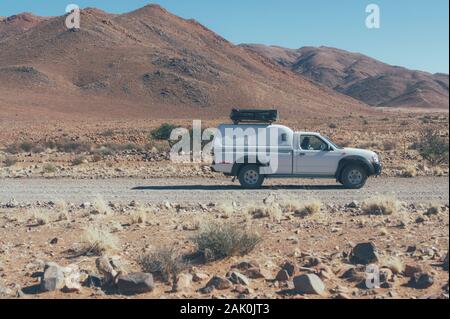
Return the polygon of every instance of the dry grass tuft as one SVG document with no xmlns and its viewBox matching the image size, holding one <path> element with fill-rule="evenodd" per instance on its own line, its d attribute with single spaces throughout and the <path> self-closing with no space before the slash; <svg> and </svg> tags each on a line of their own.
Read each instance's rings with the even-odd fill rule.
<svg viewBox="0 0 450 319">
<path fill-rule="evenodd" d="M 373 215 L 390 215 L 398 213 L 400 209 L 401 205 L 399 201 L 395 198 L 391 196 L 377 196 L 369 199 L 363 203 L 362 209 L 366 214 Z"/>
<path fill-rule="evenodd" d="M 270 204 L 272 205 L 256 204 L 252 204 L 247 207 L 247 213 L 254 217 L 255 218 L 269 218 L 273 221 L 279 222 L 281 220 L 282 216 L 282 212 L 278 205 Z"/>
<path fill-rule="evenodd" d="M 171 247 L 169 248 L 161 248 L 142 257 L 138 261 L 141 266 L 143 271 L 151 273 L 156 277 L 160 279 L 165 282 L 172 280 L 172 283 L 176 283 L 179 273 L 186 269 L 188 265 L 184 260 L 182 255 L 175 248 Z"/>
<path fill-rule="evenodd" d="M 394 274 L 401 274 L 404 270 L 404 266 L 401 260 L 397 257 L 388 257 L 385 261 L 383 267 L 386 268 L 390 269 Z"/>
<path fill-rule="evenodd" d="M 97 228 L 91 226 L 86 228 L 82 236 L 83 247 L 80 252 L 80 254 L 90 256 L 100 256 L 107 252 L 116 250 L 118 248 L 119 242 L 118 238 L 105 229 Z"/>
<path fill-rule="evenodd" d="M 242 256 L 251 252 L 262 240 L 261 236 L 255 231 L 230 222 L 224 223 L 211 222 L 203 225 L 198 235 L 194 239 L 198 249 L 198 252 L 203 256 L 206 261 L 211 261 L 218 260 L 233 256 Z"/>
<path fill-rule="evenodd" d="M 320 213 L 321 210 L 323 205 L 321 201 L 316 199 L 310 199 L 312 200 L 301 201 L 297 201 L 293 200 L 289 201 L 282 205 L 283 211 L 287 213 L 293 213 L 301 217 L 305 217 L 313 215 Z"/>
<path fill-rule="evenodd" d="M 417 175 L 417 170 L 414 166 L 410 165 L 412 166 L 407 166 L 403 168 L 402 172 L 402 176 L 408 178 L 416 177 Z"/>
<path fill-rule="evenodd" d="M 111 209 L 110 208 L 106 202 L 101 196 L 97 196 L 94 200 L 92 204 L 92 205 L 94 209 L 91 213 L 95 214 L 99 214 L 108 215 L 111 213 Z"/>
<path fill-rule="evenodd" d="M 145 224 L 147 221 L 148 212 L 143 206 L 139 207 L 134 211 L 130 214 L 130 223 L 133 224 Z"/>
<path fill-rule="evenodd" d="M 36 208 L 34 208 L 29 211 L 31 214 L 33 222 L 37 225 L 42 226 L 48 224 L 50 220 L 48 213 Z"/>
</svg>

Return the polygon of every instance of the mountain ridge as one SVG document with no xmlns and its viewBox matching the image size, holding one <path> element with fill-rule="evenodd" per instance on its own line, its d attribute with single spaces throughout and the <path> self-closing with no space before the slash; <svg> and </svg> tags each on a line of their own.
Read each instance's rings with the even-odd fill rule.
<svg viewBox="0 0 450 319">
<path fill-rule="evenodd" d="M 242 44 L 241 46 L 264 57 L 297 74 L 309 78 L 315 82 L 323 85 L 373 106 L 401 107 L 448 108 L 448 74 L 434 74 L 417 70 L 410 70 L 404 67 L 390 65 L 359 53 L 350 52 L 340 49 L 325 46 L 317 47 L 305 47 L 298 49 L 290 49 L 277 46 L 269 46 L 254 44 Z"/>
</svg>

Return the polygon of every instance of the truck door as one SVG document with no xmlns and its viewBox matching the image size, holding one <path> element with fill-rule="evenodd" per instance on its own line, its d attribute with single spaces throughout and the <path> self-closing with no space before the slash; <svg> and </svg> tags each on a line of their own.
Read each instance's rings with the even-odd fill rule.
<svg viewBox="0 0 450 319">
<path fill-rule="evenodd" d="M 330 145 L 318 136 L 303 134 L 297 140 L 294 149 L 294 166 L 295 174 L 318 176 L 334 176 L 336 171 L 340 156 L 340 152 L 338 152 Z"/>
</svg>

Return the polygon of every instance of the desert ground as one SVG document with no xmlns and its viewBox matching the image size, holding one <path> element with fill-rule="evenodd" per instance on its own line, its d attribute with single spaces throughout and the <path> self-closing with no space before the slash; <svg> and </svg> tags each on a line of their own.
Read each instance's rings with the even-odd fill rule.
<svg viewBox="0 0 450 319">
<path fill-rule="evenodd" d="M 267 180 L 263 189 L 255 191 L 240 190 L 237 183 L 210 170 L 209 164 L 178 164 L 168 161 L 168 141 L 155 139 L 152 134 L 163 122 L 189 127 L 190 121 L 177 119 L 93 121 L 1 121 L 0 148 L 0 295 L 4 298 L 328 298 L 348 299 L 369 298 L 448 298 L 449 197 L 448 178 L 448 161 L 433 163 L 423 157 L 416 146 L 424 130 L 431 129 L 448 142 L 448 112 L 419 112 L 382 110 L 375 116 L 348 115 L 342 117 L 282 118 L 280 122 L 298 130 L 319 131 L 342 145 L 372 149 L 380 154 L 384 167 L 383 176 L 371 178 L 364 189 L 352 191 L 342 189 L 334 180 Z M 368 265 L 377 265 L 379 286 L 367 286 Z M 205 129 L 225 120 L 208 118 L 203 123 Z"/>
</svg>

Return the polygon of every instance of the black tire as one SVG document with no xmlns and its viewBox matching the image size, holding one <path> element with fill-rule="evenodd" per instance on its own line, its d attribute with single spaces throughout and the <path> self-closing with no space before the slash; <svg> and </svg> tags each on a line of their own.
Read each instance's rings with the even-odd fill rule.
<svg viewBox="0 0 450 319">
<path fill-rule="evenodd" d="M 265 176 L 260 174 L 260 167 L 257 165 L 245 165 L 239 172 L 238 178 L 240 183 L 243 188 L 250 189 L 256 189 L 261 187 L 264 181 L 265 177 Z"/>
<path fill-rule="evenodd" d="M 365 184 L 367 180 L 368 176 L 366 169 L 362 166 L 353 164 L 354 165 L 349 165 L 345 167 L 342 173 L 341 178 L 342 184 L 343 184 L 345 188 L 352 189 L 361 189 Z"/>
</svg>

